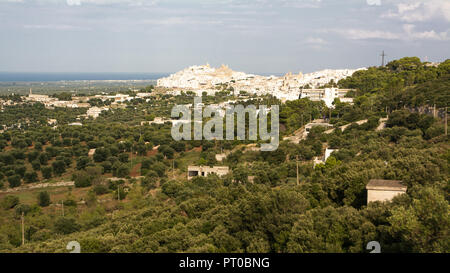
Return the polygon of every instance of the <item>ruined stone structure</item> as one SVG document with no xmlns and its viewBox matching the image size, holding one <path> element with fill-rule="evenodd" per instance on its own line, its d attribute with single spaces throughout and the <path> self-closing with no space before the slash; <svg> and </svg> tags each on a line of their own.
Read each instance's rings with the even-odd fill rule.
<svg viewBox="0 0 450 273">
<path fill-rule="evenodd" d="M 201 176 L 205 177 L 209 174 L 215 174 L 219 176 L 222 176 L 228 174 L 229 170 L 229 166 L 216 166 L 212 167 L 206 166 L 188 166 L 188 171 L 187 175 L 188 181 L 196 176 Z"/>
</svg>

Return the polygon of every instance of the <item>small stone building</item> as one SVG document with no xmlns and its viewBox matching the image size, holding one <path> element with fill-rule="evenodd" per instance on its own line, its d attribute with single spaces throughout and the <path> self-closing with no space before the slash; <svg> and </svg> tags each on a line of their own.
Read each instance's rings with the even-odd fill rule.
<svg viewBox="0 0 450 273">
<path fill-rule="evenodd" d="M 219 176 L 222 176 L 228 174 L 229 170 L 229 166 L 216 166 L 212 167 L 206 166 L 188 166 L 188 180 L 189 180 L 196 176 L 201 176 L 205 177 L 209 174 L 215 174 Z"/>
<path fill-rule="evenodd" d="M 96 149 L 90 149 L 88 153 L 88 156 L 91 157 L 95 154 Z"/>
<path fill-rule="evenodd" d="M 369 181 L 366 187 L 367 191 L 367 204 L 371 202 L 378 201 L 388 201 L 392 200 L 394 196 L 401 194 L 406 193 L 407 187 L 401 183 L 403 181 L 395 180 L 389 180 L 373 179 Z"/>
</svg>

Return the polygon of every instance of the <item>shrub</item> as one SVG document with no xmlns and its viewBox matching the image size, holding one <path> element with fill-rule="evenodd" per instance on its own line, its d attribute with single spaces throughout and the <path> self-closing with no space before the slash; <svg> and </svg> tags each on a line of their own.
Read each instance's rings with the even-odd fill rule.
<svg viewBox="0 0 450 273">
<path fill-rule="evenodd" d="M 24 204 L 20 204 L 16 206 L 15 207 L 15 211 L 16 215 L 20 216 L 23 212 L 26 216 L 27 213 L 31 211 L 31 207 L 28 205 Z"/>
<path fill-rule="evenodd" d="M 17 196 L 9 195 L 2 200 L 1 201 L 1 207 L 7 210 L 13 208 L 19 204 L 19 198 Z"/>
<path fill-rule="evenodd" d="M 153 189 L 155 189 L 157 185 L 156 180 L 155 178 L 146 176 L 148 177 L 146 177 L 144 178 L 141 183 L 141 186 L 148 190 Z M 157 174 L 154 172 L 153 172 L 153 173 Z"/>
<path fill-rule="evenodd" d="M 15 173 L 21 176 L 22 177 L 24 177 L 24 175 L 26 171 L 26 167 L 22 165 L 18 166 L 16 166 L 15 169 Z"/>
<path fill-rule="evenodd" d="M 129 155 L 125 153 L 123 153 L 119 154 L 119 158 L 118 156 L 120 162 L 125 163 L 127 163 L 129 159 Z"/>
<path fill-rule="evenodd" d="M 54 229 L 56 233 L 61 234 L 69 234 L 80 230 L 80 226 L 76 221 L 75 219 L 71 218 L 62 217 L 58 219 L 57 219 L 54 225 Z"/>
<path fill-rule="evenodd" d="M 16 175 L 9 176 L 8 179 L 9 184 L 11 188 L 17 187 L 21 185 L 21 178 L 20 176 L 16 174 Z"/>
<path fill-rule="evenodd" d="M 38 181 L 38 176 L 36 172 L 34 171 L 30 172 L 26 172 L 24 176 L 24 179 L 26 183 L 32 183 Z"/>
<path fill-rule="evenodd" d="M 130 171 L 126 165 L 123 164 L 117 169 L 116 174 L 117 172 L 117 177 L 121 177 L 122 178 L 127 176 L 128 174 L 129 176 Z"/>
<path fill-rule="evenodd" d="M 49 166 L 44 166 L 46 167 L 42 167 L 41 171 L 44 178 L 47 179 L 51 178 L 52 176 L 52 174 L 53 168 Z"/>
<path fill-rule="evenodd" d="M 88 187 L 92 185 L 92 180 L 88 173 L 85 171 L 79 171 L 75 173 L 74 173 L 72 177 L 75 183 L 75 187 L 79 187 L 77 188 L 84 187 Z"/>
<path fill-rule="evenodd" d="M 102 195 L 107 193 L 108 192 L 108 188 L 104 185 L 100 184 L 98 185 L 96 185 L 93 189 L 96 195 Z"/>
<path fill-rule="evenodd" d="M 112 163 L 109 161 L 105 161 L 101 163 L 101 165 L 103 168 L 103 173 L 110 173 L 112 169 Z"/>
<path fill-rule="evenodd" d="M 37 171 L 41 169 L 41 165 L 39 161 L 37 160 L 36 160 L 32 162 L 32 166 L 33 170 Z"/>
<path fill-rule="evenodd" d="M 76 201 L 72 199 L 67 199 L 69 200 L 64 200 L 63 202 L 64 206 L 73 207 L 77 207 L 77 203 Z"/>
<path fill-rule="evenodd" d="M 45 229 L 41 229 L 34 233 L 31 237 L 31 241 L 43 241 L 47 240 L 51 238 L 53 234 L 52 234 L 51 230 Z"/>
<path fill-rule="evenodd" d="M 64 173 L 66 170 L 65 171 L 66 166 L 65 162 L 61 160 L 58 160 L 52 163 L 53 170 L 56 175 L 60 175 Z"/>
<path fill-rule="evenodd" d="M 85 168 L 91 161 L 89 157 L 85 156 L 82 156 L 78 158 L 76 164 L 76 168 L 79 170 L 81 170 Z"/>
<path fill-rule="evenodd" d="M 48 192 L 47 191 L 43 191 L 38 194 L 38 205 L 42 207 L 46 207 L 50 205 L 50 196 Z"/>
</svg>

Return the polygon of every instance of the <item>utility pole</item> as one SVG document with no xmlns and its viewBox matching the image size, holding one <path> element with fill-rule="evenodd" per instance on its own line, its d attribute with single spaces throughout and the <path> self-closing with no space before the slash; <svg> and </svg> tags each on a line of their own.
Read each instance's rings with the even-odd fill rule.
<svg viewBox="0 0 450 273">
<path fill-rule="evenodd" d="M 437 115 L 436 114 L 436 104 L 434 104 L 433 111 L 433 116 L 435 119 Z"/>
<path fill-rule="evenodd" d="M 448 133 L 448 117 L 447 110 L 448 112 L 448 107 L 446 107 L 445 110 L 445 134 L 447 137 Z"/>
<path fill-rule="evenodd" d="M 64 205 L 63 200 L 61 200 L 62 210 L 62 215 L 64 218 Z"/>
<path fill-rule="evenodd" d="M 297 187 L 299 184 L 299 171 L 298 158 L 298 154 L 296 157 L 296 169 L 297 183 Z"/>
<path fill-rule="evenodd" d="M 172 165 L 173 175 L 173 179 L 175 179 L 175 175 L 174 164 L 174 160 L 173 158 Z"/>
<path fill-rule="evenodd" d="M 382 65 L 380 66 L 384 67 L 385 65 L 385 57 L 387 56 L 384 51 L 383 49 L 381 56 L 382 58 Z"/>
<path fill-rule="evenodd" d="M 131 177 L 133 166 L 133 161 L 132 163 L 133 157 L 133 152 L 134 138 L 133 141 L 132 140 L 130 151 L 131 151 L 130 156 L 130 169 L 129 173 L 130 171 L 130 175 Z"/>
<path fill-rule="evenodd" d="M 130 176 L 132 175 L 133 165 L 133 161 L 132 163 L 133 157 L 133 151 L 134 139 L 134 135 L 133 138 L 131 145 L 131 147 L 130 151 L 131 149 L 130 160 Z M 135 114 L 136 107 L 133 111 L 133 119 L 134 121 L 136 119 Z M 140 127 L 139 125 L 139 129 L 140 131 Z"/>
<path fill-rule="evenodd" d="M 22 236 L 22 245 L 26 244 L 25 243 L 24 228 L 24 213 L 22 210 L 21 216 L 21 220 Z"/>
</svg>

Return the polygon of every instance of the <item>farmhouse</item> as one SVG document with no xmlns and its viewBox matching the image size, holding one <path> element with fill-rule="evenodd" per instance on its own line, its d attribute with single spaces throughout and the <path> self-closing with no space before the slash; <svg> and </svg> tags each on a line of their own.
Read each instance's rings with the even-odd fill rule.
<svg viewBox="0 0 450 273">
<path fill-rule="evenodd" d="M 395 180 L 389 180 L 371 179 L 366 187 L 367 191 L 367 204 L 371 202 L 378 201 L 390 201 L 396 196 L 400 194 L 406 193 L 407 187 L 401 183 L 403 181 Z"/>
</svg>

